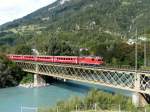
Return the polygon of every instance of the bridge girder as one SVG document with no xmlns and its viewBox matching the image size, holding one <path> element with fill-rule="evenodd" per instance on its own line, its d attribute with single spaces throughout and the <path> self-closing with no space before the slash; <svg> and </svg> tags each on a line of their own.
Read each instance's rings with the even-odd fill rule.
<svg viewBox="0 0 150 112">
<path fill-rule="evenodd" d="M 16 64 L 24 70 L 24 71 L 33 73 L 38 74 L 50 76 L 58 78 L 66 79 L 84 82 L 88 83 L 97 84 L 109 87 L 126 90 L 130 91 L 137 92 L 150 95 L 150 73 L 148 72 L 134 72 L 134 70 L 125 70 L 113 69 L 105 68 L 89 67 L 77 65 L 60 64 L 52 63 L 42 63 L 30 62 L 16 61 Z M 38 72 L 37 69 L 37 65 L 38 67 Z"/>
</svg>

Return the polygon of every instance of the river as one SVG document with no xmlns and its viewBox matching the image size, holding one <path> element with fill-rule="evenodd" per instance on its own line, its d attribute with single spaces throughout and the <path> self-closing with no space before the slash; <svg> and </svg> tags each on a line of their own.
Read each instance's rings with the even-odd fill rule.
<svg viewBox="0 0 150 112">
<path fill-rule="evenodd" d="M 27 89 L 28 88 L 15 87 L 3 89 L 0 89 L 0 112 L 21 112 L 21 108 L 22 106 L 29 107 L 47 107 L 55 105 L 58 101 L 67 99 L 70 97 L 75 96 L 84 97 L 90 89 L 95 88 L 101 89 L 102 90 L 111 92 L 115 92 L 129 96 L 131 95 L 131 92 L 123 91 L 118 89 L 114 89 L 108 88 L 102 86 L 83 83 L 71 81 L 69 82 L 58 82 L 46 87 Z"/>
</svg>

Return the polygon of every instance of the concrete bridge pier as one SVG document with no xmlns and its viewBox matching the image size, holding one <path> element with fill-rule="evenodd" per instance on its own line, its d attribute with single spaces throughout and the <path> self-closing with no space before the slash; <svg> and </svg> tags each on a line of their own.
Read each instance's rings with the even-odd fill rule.
<svg viewBox="0 0 150 112">
<path fill-rule="evenodd" d="M 138 107 L 140 103 L 139 100 L 139 96 L 140 98 L 139 93 L 136 93 L 136 92 L 132 94 L 132 103 L 137 107 Z"/>
<path fill-rule="evenodd" d="M 149 94 L 148 96 L 145 94 L 140 93 L 136 92 L 132 94 L 132 103 L 137 107 L 143 107 L 150 103 L 149 100 L 150 102 L 150 98 Z"/>
<path fill-rule="evenodd" d="M 42 78 L 43 77 L 38 74 L 34 74 L 34 87 L 46 86 L 46 81 Z"/>
<path fill-rule="evenodd" d="M 36 73 L 35 75 L 34 73 L 34 87 L 37 87 L 46 86 L 46 82 L 42 77 L 42 76 L 38 74 L 39 70 L 39 66 L 40 65 L 36 64 L 36 69 L 35 67 Z"/>
<path fill-rule="evenodd" d="M 37 74 L 34 74 L 34 86 L 38 85 L 38 79 L 37 81 L 38 77 Z"/>
<path fill-rule="evenodd" d="M 132 103 L 137 107 L 143 107 L 148 104 L 147 99 L 148 98 L 144 97 L 144 94 L 138 92 L 134 92 L 132 95 Z M 135 82 L 135 90 L 139 91 L 140 89 L 140 87 L 141 83 L 140 85 L 141 79 L 141 75 L 136 73 Z"/>
</svg>

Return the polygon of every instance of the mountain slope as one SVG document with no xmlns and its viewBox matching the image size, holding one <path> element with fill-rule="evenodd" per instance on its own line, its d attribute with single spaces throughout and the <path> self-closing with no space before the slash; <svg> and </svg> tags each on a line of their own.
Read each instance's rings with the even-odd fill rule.
<svg viewBox="0 0 150 112">
<path fill-rule="evenodd" d="M 149 13 L 150 7 L 150 0 L 57 0 L 56 2 L 38 10 L 20 19 L 18 19 L 0 26 L 0 45 L 14 45 L 23 43 L 25 41 L 30 41 L 29 44 L 33 44 L 35 40 L 33 37 L 41 37 L 46 36 L 44 41 L 49 39 L 48 35 L 52 35 L 52 33 L 57 33 L 57 35 L 61 40 L 77 43 L 74 41 L 79 41 L 79 45 L 87 47 L 91 44 L 96 43 L 95 40 L 103 41 L 106 43 L 111 43 L 107 41 L 110 40 L 114 41 L 121 39 L 124 37 L 124 39 L 131 38 L 135 33 L 135 29 L 138 29 L 138 34 L 149 33 L 150 31 L 150 11 Z M 23 36 L 24 40 L 20 38 L 18 38 Z M 85 44 L 83 45 L 83 41 Z"/>
<path fill-rule="evenodd" d="M 63 28 L 68 30 L 67 26 L 71 26 L 69 27 L 70 29 L 72 25 L 74 27 L 76 26 L 73 24 L 78 24 L 83 26 L 84 27 L 85 27 L 91 23 L 89 22 L 95 21 L 96 25 L 103 28 L 104 29 L 111 29 L 109 30 L 115 29 L 117 33 L 118 32 L 120 33 L 129 31 L 130 25 L 131 25 L 133 20 L 135 20 L 135 22 L 139 28 L 143 28 L 142 23 L 146 28 L 150 25 L 146 23 L 149 23 L 148 19 L 150 16 L 149 9 L 150 11 L 150 1 L 148 0 L 141 0 L 143 1 L 137 0 L 86 0 L 68 0 L 65 2 L 61 0 L 58 0 L 58 1 L 46 7 L 42 8 L 37 11 L 30 14 L 22 18 L 9 23 L 4 24 L 0 27 L 1 31 L 3 29 L 7 30 L 12 28 L 16 28 L 26 26 L 33 25 L 37 25 L 41 27 L 47 28 L 52 26 L 57 28 L 58 26 L 63 25 Z"/>
<path fill-rule="evenodd" d="M 36 49 L 43 55 L 92 55 L 96 55 L 104 57 L 105 61 L 114 65 L 122 64 L 134 66 L 135 62 L 135 50 L 135 46 L 127 44 L 129 38 L 134 43 L 136 28 L 138 32 L 138 36 L 142 37 L 145 36 L 149 37 L 150 31 L 150 1 L 148 0 L 57 0 L 56 2 L 38 10 L 20 19 L 18 19 L 0 26 L 0 51 L 2 52 L 20 54 L 26 54 L 31 53 L 31 49 Z M 138 64 L 141 65 L 143 64 L 143 44 L 138 44 Z M 89 50 L 80 53 L 80 48 L 86 48 Z"/>
</svg>

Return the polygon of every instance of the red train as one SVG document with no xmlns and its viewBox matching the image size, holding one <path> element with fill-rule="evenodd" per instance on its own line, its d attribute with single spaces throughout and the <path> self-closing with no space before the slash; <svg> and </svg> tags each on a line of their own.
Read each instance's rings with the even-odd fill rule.
<svg viewBox="0 0 150 112">
<path fill-rule="evenodd" d="M 26 55 L 8 55 L 8 58 L 12 60 L 28 61 L 44 62 L 56 63 L 73 64 L 89 65 L 103 65 L 104 63 L 103 58 L 101 57 L 86 57 L 70 56 L 42 56 Z"/>
</svg>

